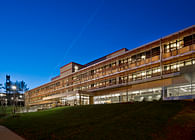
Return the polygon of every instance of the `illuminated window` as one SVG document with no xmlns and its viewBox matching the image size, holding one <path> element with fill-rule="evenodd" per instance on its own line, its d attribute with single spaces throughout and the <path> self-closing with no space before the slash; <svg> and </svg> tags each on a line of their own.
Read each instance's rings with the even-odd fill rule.
<svg viewBox="0 0 195 140">
<path fill-rule="evenodd" d="M 77 72 L 79 68 L 76 64 L 74 67 L 75 72 Z"/>
<path fill-rule="evenodd" d="M 153 68 L 152 71 L 153 73 L 157 73 L 158 72 L 157 68 Z"/>
<path fill-rule="evenodd" d="M 172 70 L 177 68 L 176 62 L 175 64 L 171 64 L 171 68 Z"/>
<path fill-rule="evenodd" d="M 164 45 L 164 52 L 166 53 L 170 52 L 169 47 L 169 45 Z"/>
<path fill-rule="evenodd" d="M 133 76 L 132 78 L 132 75 L 129 75 L 129 79 L 132 80 Z"/>
<path fill-rule="evenodd" d="M 145 59 L 146 57 L 147 56 L 143 55 L 142 54 L 141 59 Z"/>
<path fill-rule="evenodd" d="M 133 80 L 136 80 L 136 76 L 137 77 L 135 73 L 133 75 Z"/>
<path fill-rule="evenodd" d="M 187 66 L 192 64 L 191 60 L 187 60 L 186 62 L 185 60 L 185 65 Z"/>
<path fill-rule="evenodd" d="M 179 67 L 183 67 L 184 65 L 184 61 L 182 62 L 180 62 Z"/>
<path fill-rule="evenodd" d="M 145 76 L 146 74 L 146 72 L 144 70 L 142 73 L 142 76 Z"/>
</svg>

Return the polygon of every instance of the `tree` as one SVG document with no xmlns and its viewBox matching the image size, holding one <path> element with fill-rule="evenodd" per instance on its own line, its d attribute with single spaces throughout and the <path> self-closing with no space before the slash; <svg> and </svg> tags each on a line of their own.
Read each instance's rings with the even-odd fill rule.
<svg viewBox="0 0 195 140">
<path fill-rule="evenodd" d="M 12 89 L 11 90 L 12 86 L 16 86 L 16 91 L 19 93 L 24 93 L 29 90 L 29 89 L 26 83 L 22 80 L 23 81 L 19 81 L 13 82 L 11 80 L 9 87 L 10 88 L 5 88 L 8 87 L 5 82 L 4 87 L 1 83 L 0 85 L 0 89 L 3 89 L 11 91 L 11 94 L 13 90 Z"/>
<path fill-rule="evenodd" d="M 22 80 L 23 81 L 17 81 L 13 84 L 16 85 L 17 89 L 17 91 L 24 93 L 25 92 L 29 90 L 29 88 L 28 88 L 26 83 Z"/>
</svg>

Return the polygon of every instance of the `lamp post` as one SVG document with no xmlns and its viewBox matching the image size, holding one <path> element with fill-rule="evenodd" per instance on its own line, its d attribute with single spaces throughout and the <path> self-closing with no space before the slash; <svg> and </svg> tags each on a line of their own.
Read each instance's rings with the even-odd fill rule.
<svg viewBox="0 0 195 140">
<path fill-rule="evenodd" d="M 17 88 L 16 85 L 12 85 L 11 88 L 13 92 L 14 96 L 13 101 L 13 115 L 15 115 L 16 109 L 15 110 L 15 106 L 16 92 Z"/>
</svg>

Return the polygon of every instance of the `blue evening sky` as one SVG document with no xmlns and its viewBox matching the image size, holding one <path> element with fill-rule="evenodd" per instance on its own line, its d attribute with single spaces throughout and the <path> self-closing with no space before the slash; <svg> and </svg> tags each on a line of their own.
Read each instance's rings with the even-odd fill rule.
<svg viewBox="0 0 195 140">
<path fill-rule="evenodd" d="M 28 84 L 30 88 L 33 88 L 47 82 L 49 82 L 51 78 L 59 74 L 59 68 L 64 65 L 72 61 L 83 64 L 108 54 L 119 49 L 124 48 L 131 49 L 187 27 L 195 24 L 194 0 L 0 0 L 0 62 L 0 83 L 5 83 L 5 74 L 10 74 L 13 81 L 18 80 L 23 80 Z"/>
</svg>

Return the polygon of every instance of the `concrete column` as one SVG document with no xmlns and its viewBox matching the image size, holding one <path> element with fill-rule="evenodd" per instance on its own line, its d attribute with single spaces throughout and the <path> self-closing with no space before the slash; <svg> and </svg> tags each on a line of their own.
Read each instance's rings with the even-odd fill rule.
<svg viewBox="0 0 195 140">
<path fill-rule="evenodd" d="M 89 96 L 89 104 L 94 104 L 94 97 L 93 96 Z"/>
</svg>

